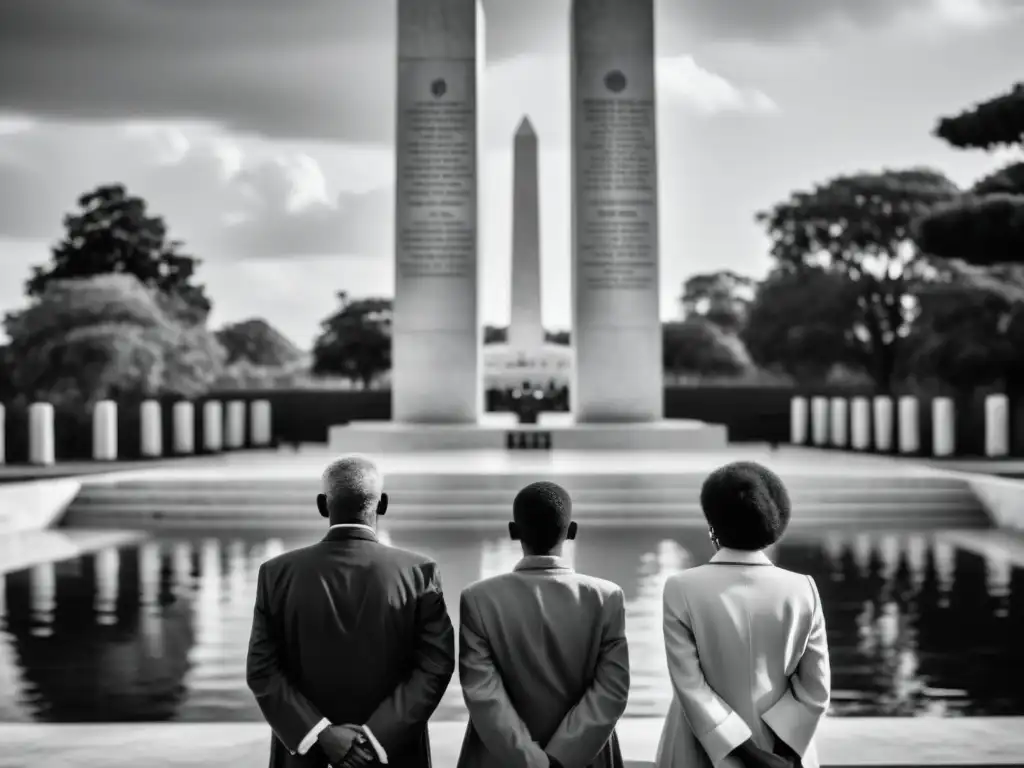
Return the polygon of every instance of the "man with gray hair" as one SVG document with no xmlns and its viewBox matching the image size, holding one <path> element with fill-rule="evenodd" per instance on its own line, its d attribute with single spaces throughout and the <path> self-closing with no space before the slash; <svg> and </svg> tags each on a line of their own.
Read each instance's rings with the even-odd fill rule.
<svg viewBox="0 0 1024 768">
<path fill-rule="evenodd" d="M 362 457 L 345 457 L 332 462 L 323 473 L 321 493 L 316 497 L 317 509 L 330 524 L 326 537 L 318 543 L 286 553 L 264 563 L 259 569 L 255 610 L 247 660 L 247 681 L 273 733 L 270 768 L 356 768 L 367 765 L 387 765 L 397 768 L 429 768 L 431 763 L 427 724 L 452 678 L 455 665 L 454 633 L 443 596 L 438 565 L 427 557 L 377 542 L 377 518 L 388 510 L 382 475 L 374 463 Z"/>
</svg>

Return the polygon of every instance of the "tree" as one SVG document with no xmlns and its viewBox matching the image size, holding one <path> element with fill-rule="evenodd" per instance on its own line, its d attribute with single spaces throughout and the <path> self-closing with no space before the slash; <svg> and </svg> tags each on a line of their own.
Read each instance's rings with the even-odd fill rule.
<svg viewBox="0 0 1024 768">
<path fill-rule="evenodd" d="M 930 254 L 947 259 L 956 259 L 978 265 L 1024 262 L 1024 163 L 1016 162 L 981 179 L 965 194 L 922 217 L 915 227 L 915 236 L 921 249 Z M 1018 83 L 1008 92 L 976 105 L 955 116 L 941 118 L 933 133 L 957 149 L 977 149 L 987 151 L 1003 147 L 1024 147 L 1024 83 Z"/>
<path fill-rule="evenodd" d="M 986 269 L 967 266 L 955 267 L 943 280 L 924 283 L 918 294 L 918 313 L 910 339 L 913 371 L 921 377 L 937 379 L 963 394 L 982 386 L 1002 385 L 1008 394 L 1024 393 L 1024 268 L 1013 265 Z"/>
<path fill-rule="evenodd" d="M 313 346 L 313 373 L 319 375 L 331 374 L 340 375 L 361 382 L 366 388 L 381 374 L 391 369 L 391 341 L 392 303 L 390 299 L 380 298 L 351 299 L 342 291 L 338 294 L 341 304 L 340 309 L 322 322 L 320 334 Z"/>
<path fill-rule="evenodd" d="M 77 279 L 49 281 L 38 299 L 22 312 L 8 316 L 5 321 L 11 358 L 19 361 L 12 374 L 14 389 L 25 398 L 50 401 L 59 406 L 85 408 L 99 400 L 129 395 L 144 396 L 171 394 L 192 397 L 203 393 L 218 373 L 224 354 L 213 337 L 200 326 L 182 324 L 179 318 L 167 314 L 150 290 L 129 274 L 110 274 Z"/>
<path fill-rule="evenodd" d="M 805 192 L 795 192 L 790 199 L 756 215 L 772 240 L 771 254 L 777 265 L 785 269 L 816 268 L 840 275 L 849 290 L 856 289 L 856 312 L 847 318 L 849 325 L 836 331 L 844 336 L 854 334 L 870 360 L 864 368 L 882 392 L 891 392 L 898 364 L 900 340 L 906 336 L 912 316 L 909 286 L 929 272 L 930 266 L 920 255 L 912 239 L 912 225 L 925 214 L 960 193 L 955 185 L 939 172 L 921 168 L 840 176 Z M 833 313 L 831 320 L 841 316 Z"/>
<path fill-rule="evenodd" d="M 752 368 L 750 358 L 740 339 L 700 316 L 678 322 L 663 323 L 663 363 L 665 371 L 672 374 L 684 374 L 706 376 L 737 376 Z"/>
<path fill-rule="evenodd" d="M 730 332 L 738 332 L 745 322 L 747 309 L 751 300 L 756 283 L 753 279 L 728 270 L 721 270 L 714 272 L 694 275 L 685 281 L 680 302 L 682 307 L 684 318 L 699 316 Z"/>
<path fill-rule="evenodd" d="M 288 365 L 300 359 L 304 354 L 291 341 L 263 319 L 254 318 L 226 325 L 216 332 L 215 336 L 225 350 L 228 365 L 243 361 L 259 367 L 280 367 Z"/>
<path fill-rule="evenodd" d="M 487 345 L 492 344 L 502 344 L 507 343 L 507 328 L 488 325 L 485 325 L 483 331 L 483 344 Z"/>
<path fill-rule="evenodd" d="M 758 287 L 748 312 L 747 322 L 740 336 L 754 363 L 765 369 L 785 374 L 801 382 L 818 382 L 825 378 L 838 365 L 854 371 L 866 371 L 870 365 L 870 351 L 863 338 L 865 334 L 860 321 L 859 287 L 842 272 L 815 267 L 776 268 Z"/>
<path fill-rule="evenodd" d="M 556 331 L 545 331 L 545 341 L 548 343 L 557 345 L 568 346 L 571 344 L 571 332 L 567 330 L 558 330 Z"/>
<path fill-rule="evenodd" d="M 52 263 L 47 267 L 36 267 L 26 285 L 29 297 L 41 297 L 51 281 L 90 277 L 105 274 L 130 274 L 145 286 L 177 299 L 184 320 L 195 324 L 204 321 L 211 307 L 203 287 L 193 282 L 198 260 L 181 252 L 182 242 L 168 239 L 166 224 L 161 217 L 148 215 L 146 201 L 129 193 L 122 184 L 99 186 L 78 199 L 80 212 L 64 216 L 66 234 L 52 250 Z"/>
</svg>

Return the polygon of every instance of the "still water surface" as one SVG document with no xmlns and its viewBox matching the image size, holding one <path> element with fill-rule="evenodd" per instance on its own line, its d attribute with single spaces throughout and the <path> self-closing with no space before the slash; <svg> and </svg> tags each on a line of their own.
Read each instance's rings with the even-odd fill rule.
<svg viewBox="0 0 1024 768">
<path fill-rule="evenodd" d="M 243 678 L 257 567 L 265 558 L 316 539 L 316 535 L 290 533 L 279 536 L 161 537 L 142 544 L 5 575 L 0 596 L 0 721 L 244 721 L 261 719 Z M 833 716 L 1024 715 L 1024 571 L 1003 560 L 958 549 L 946 536 L 927 533 L 801 534 L 791 536 L 771 554 L 778 565 L 815 576 L 823 599 L 832 654 L 834 697 Z M 669 575 L 710 557 L 710 546 L 703 530 L 582 530 L 569 555 L 578 569 L 622 584 L 628 601 L 627 623 L 633 680 L 627 716 L 661 716 L 670 698 L 660 626 L 662 585 Z M 453 621 L 457 623 L 458 592 L 473 580 L 510 570 L 520 554 L 498 527 L 492 532 L 459 534 L 403 530 L 384 535 L 392 544 L 425 552 L 440 562 Z M 438 720 L 464 716 L 456 678 L 435 716 Z"/>
</svg>

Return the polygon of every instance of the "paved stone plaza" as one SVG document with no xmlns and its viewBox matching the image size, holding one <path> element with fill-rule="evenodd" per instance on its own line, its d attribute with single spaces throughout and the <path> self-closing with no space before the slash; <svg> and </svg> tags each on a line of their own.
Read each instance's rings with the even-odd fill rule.
<svg viewBox="0 0 1024 768">
<path fill-rule="evenodd" d="M 126 724 L 92 726 L 0 725 L 0 768 L 102 768 L 135 768 L 160 765 L 169 768 L 250 768 L 267 762 L 269 730 L 258 724 L 187 724 L 152 725 Z M 951 720 L 924 718 L 847 718 L 826 720 L 818 749 L 825 766 L 1024 766 L 1024 718 L 964 718 Z M 622 721 L 618 730 L 626 758 L 638 768 L 654 758 L 662 723 L 660 718 L 635 718 Z M 463 722 L 444 722 L 431 724 L 434 766 L 448 768 L 455 765 L 465 728 Z"/>
</svg>

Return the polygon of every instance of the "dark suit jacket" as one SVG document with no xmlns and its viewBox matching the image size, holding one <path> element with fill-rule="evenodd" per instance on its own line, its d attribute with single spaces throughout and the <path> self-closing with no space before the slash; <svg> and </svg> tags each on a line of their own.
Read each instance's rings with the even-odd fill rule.
<svg viewBox="0 0 1024 768">
<path fill-rule="evenodd" d="M 437 565 L 424 556 L 379 544 L 373 532 L 362 528 L 335 528 L 319 543 L 278 556 L 260 566 L 254 617 L 247 661 L 247 682 L 275 735 L 271 747 L 271 768 L 317 768 L 326 765 L 326 758 L 317 745 L 305 757 L 295 754 L 302 740 L 324 717 L 334 724 L 366 724 L 388 755 L 389 768 L 425 768 L 431 765 L 427 725 L 454 672 L 454 633 L 444 600 Z"/>
<path fill-rule="evenodd" d="M 461 593 L 460 680 L 470 716 L 457 768 L 547 768 L 549 754 L 567 768 L 622 768 L 623 761 L 614 729 L 627 704 L 630 679 L 623 590 L 611 582 L 576 573 L 564 560 L 548 556 L 524 557 L 512 572 L 475 583 Z"/>
</svg>

